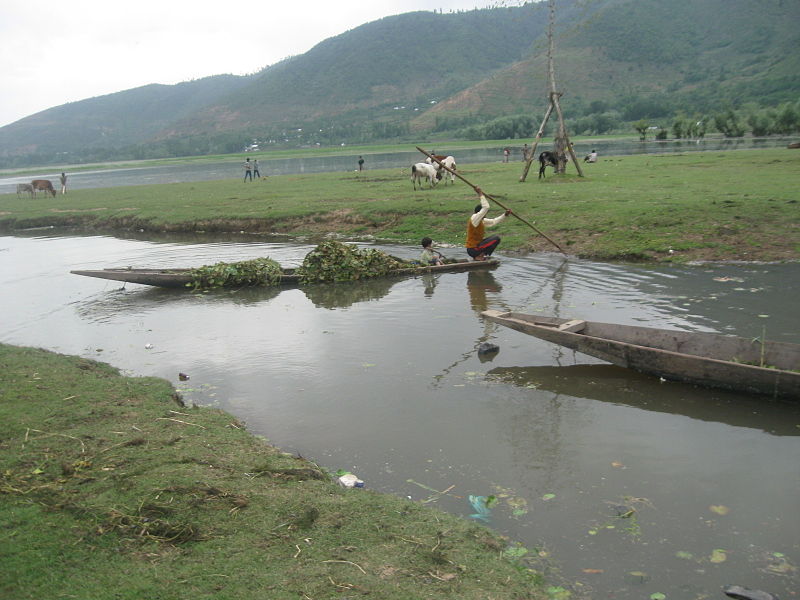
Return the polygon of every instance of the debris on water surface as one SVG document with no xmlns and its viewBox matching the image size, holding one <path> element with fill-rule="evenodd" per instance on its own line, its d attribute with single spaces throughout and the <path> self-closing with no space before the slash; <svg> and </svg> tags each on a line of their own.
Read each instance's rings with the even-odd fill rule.
<svg viewBox="0 0 800 600">
<path fill-rule="evenodd" d="M 180 372 L 178 375 L 178 377 L 180 381 L 185 381 L 189 379 L 190 378 L 187 374 Z"/>
<path fill-rule="evenodd" d="M 482 355 L 495 353 L 499 351 L 499 346 L 488 342 L 484 342 L 479 345 L 478 350 L 478 354 L 482 354 Z"/>
<path fill-rule="evenodd" d="M 490 516 L 490 505 L 497 501 L 495 496 L 485 496 L 469 495 L 469 501 L 476 513 L 469 515 L 472 518 L 483 521 L 488 521 Z"/>
</svg>

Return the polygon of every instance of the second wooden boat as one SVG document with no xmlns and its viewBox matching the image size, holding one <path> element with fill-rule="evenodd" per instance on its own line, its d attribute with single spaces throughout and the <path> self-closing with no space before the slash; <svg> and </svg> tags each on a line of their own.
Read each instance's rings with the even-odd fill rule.
<svg viewBox="0 0 800 600">
<path fill-rule="evenodd" d="M 800 399 L 800 345 L 781 342 L 763 341 L 711 333 L 693 332 L 604 323 L 514 312 L 488 310 L 481 314 L 489 320 L 533 336 L 627 368 L 673 380 L 747 393 L 765 394 L 776 398 Z"/>
</svg>

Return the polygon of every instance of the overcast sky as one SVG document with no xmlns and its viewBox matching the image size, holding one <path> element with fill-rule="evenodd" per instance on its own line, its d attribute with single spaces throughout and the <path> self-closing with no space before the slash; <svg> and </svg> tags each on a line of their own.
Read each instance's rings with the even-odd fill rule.
<svg viewBox="0 0 800 600">
<path fill-rule="evenodd" d="M 139 0 L 135 2 L 114 2 L 94 0 L 1 0 L 0 5 L 0 72 L 2 79 L 0 98 L 0 127 L 53 106 L 155 83 L 168 84 L 225 73 L 250 74 L 290 56 L 304 53 L 320 41 L 381 17 L 419 10 L 468 10 L 495 5 L 511 6 L 523 3 L 516 0 L 304 0 L 297 1 L 225 2 L 210 0 Z"/>
</svg>

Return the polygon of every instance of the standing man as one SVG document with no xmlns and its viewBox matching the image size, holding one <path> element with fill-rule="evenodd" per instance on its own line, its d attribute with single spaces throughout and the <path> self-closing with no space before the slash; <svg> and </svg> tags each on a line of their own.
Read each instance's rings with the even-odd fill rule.
<svg viewBox="0 0 800 600">
<path fill-rule="evenodd" d="M 63 171 L 60 176 L 61 190 L 62 195 L 66 195 L 67 176 L 66 175 Z"/>
<path fill-rule="evenodd" d="M 495 218 L 486 218 L 490 205 L 480 188 L 475 188 L 480 198 L 480 204 L 475 207 L 473 215 L 469 218 L 467 226 L 466 243 L 466 247 L 468 255 L 477 261 L 487 260 L 498 246 L 500 242 L 500 237 L 496 235 L 485 238 L 485 227 L 492 227 L 503 221 L 512 211 L 507 209 L 505 213 Z"/>
<path fill-rule="evenodd" d="M 245 162 L 243 166 L 245 171 L 244 176 L 244 182 L 246 182 L 249 178 L 252 183 L 252 165 L 250 162 L 249 156 Z"/>
<path fill-rule="evenodd" d="M 363 169 L 364 162 L 365 162 L 362 156 L 359 156 L 358 161 L 358 169 L 360 173 Z"/>
<path fill-rule="evenodd" d="M 258 177 L 260 178 L 260 173 L 257 159 L 254 159 L 253 164 L 253 178 Z"/>
<path fill-rule="evenodd" d="M 523 148 L 522 151 L 522 159 L 525 163 L 528 159 L 529 149 L 527 143 L 525 143 Z"/>
</svg>

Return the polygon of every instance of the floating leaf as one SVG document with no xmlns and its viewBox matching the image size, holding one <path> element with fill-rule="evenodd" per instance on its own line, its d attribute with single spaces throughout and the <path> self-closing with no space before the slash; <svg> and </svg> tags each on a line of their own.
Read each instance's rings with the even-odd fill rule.
<svg viewBox="0 0 800 600">
<path fill-rule="evenodd" d="M 547 593 L 552 600 L 564 600 L 568 599 L 571 595 L 571 593 L 562 587 L 558 586 L 552 586 L 547 588 Z"/>
<path fill-rule="evenodd" d="M 640 571 L 639 571 L 632 571 L 628 574 L 634 577 L 645 578 L 649 576 L 644 572 Z"/>
<path fill-rule="evenodd" d="M 685 560 L 690 560 L 694 558 L 693 554 L 689 552 L 683 551 L 677 551 L 675 554 L 676 557 Z"/>
<path fill-rule="evenodd" d="M 618 461 L 613 461 L 612 463 L 611 461 L 611 466 L 617 468 L 624 468 L 624 464 Z"/>
<path fill-rule="evenodd" d="M 489 496 L 485 498 L 485 506 L 488 508 L 492 508 L 497 502 L 498 501 L 496 496 L 492 495 Z"/>
<path fill-rule="evenodd" d="M 653 600 L 664 600 L 666 599 L 666 595 L 662 593 L 658 592 L 657 592 L 650 595 L 650 599 Z"/>
<path fill-rule="evenodd" d="M 550 500 L 556 497 L 556 495 L 552 493 L 549 493 L 542 496 L 542 500 L 546 500 L 544 501 Z"/>
<path fill-rule="evenodd" d="M 785 555 L 783 553 L 779 552 L 775 552 L 774 551 L 773 556 L 777 558 L 783 558 Z"/>
<path fill-rule="evenodd" d="M 604 569 L 596 569 L 589 568 L 585 569 L 582 569 L 582 572 L 588 574 L 599 574 L 604 573 Z"/>
<path fill-rule="evenodd" d="M 720 563 L 725 562 L 727 558 L 727 554 L 726 550 L 722 549 L 714 549 L 711 554 L 709 558 L 710 562 L 715 563 Z"/>
<path fill-rule="evenodd" d="M 728 514 L 729 510 L 729 508 L 723 505 L 712 505 L 708 508 L 713 512 L 720 515 L 724 515 Z"/>
<path fill-rule="evenodd" d="M 588 531 L 589 536 L 590 535 L 597 535 L 598 531 L 596 529 L 592 529 Z"/>
</svg>

